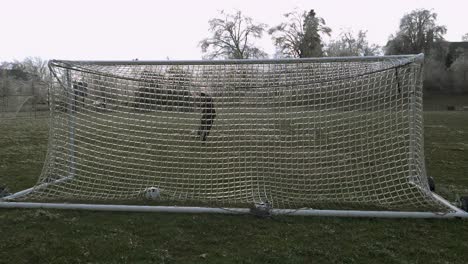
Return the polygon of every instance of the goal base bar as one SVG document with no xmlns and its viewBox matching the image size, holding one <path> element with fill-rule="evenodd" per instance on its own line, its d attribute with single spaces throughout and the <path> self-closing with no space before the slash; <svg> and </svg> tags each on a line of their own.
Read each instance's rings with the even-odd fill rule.
<svg viewBox="0 0 468 264">
<path fill-rule="evenodd" d="M 209 213 L 232 214 L 251 214 L 250 209 L 246 208 L 220 208 L 198 207 L 161 206 L 147 206 L 125 205 L 82 204 L 39 203 L 19 202 L 0 202 L 0 208 L 18 208 L 41 209 L 59 209 L 80 210 L 103 211 L 138 212 L 154 212 L 177 213 Z M 273 215 L 319 216 L 336 217 L 359 217 L 382 218 L 437 218 L 441 219 L 460 218 L 468 218 L 468 213 L 460 210 L 450 213 L 416 212 L 388 211 L 370 211 L 348 210 L 337 210 L 291 209 L 273 209 L 269 212 Z"/>
</svg>

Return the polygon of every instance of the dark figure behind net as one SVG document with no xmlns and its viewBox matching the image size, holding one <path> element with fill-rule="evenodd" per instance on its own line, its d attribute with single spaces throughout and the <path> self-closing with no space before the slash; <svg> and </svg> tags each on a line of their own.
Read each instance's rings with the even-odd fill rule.
<svg viewBox="0 0 468 264">
<path fill-rule="evenodd" d="M 212 97 L 206 93 L 202 92 L 200 95 L 200 107 L 202 110 L 202 115 L 199 129 L 198 130 L 198 135 L 201 139 L 202 141 L 206 141 L 212 127 L 214 120 L 216 116 L 216 113 Z"/>
</svg>

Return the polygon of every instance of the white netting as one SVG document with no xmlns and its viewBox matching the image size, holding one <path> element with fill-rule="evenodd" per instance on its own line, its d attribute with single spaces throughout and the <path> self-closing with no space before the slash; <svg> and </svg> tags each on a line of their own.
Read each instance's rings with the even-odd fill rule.
<svg viewBox="0 0 468 264">
<path fill-rule="evenodd" d="M 109 200 L 138 203 L 144 199 L 150 186 L 157 190 L 159 203 L 221 206 L 249 204 L 267 201 L 277 208 L 371 208 L 440 210 L 440 205 L 430 196 L 424 167 L 422 113 L 421 63 L 416 56 L 364 59 L 321 59 L 297 60 L 161 62 L 85 62 L 53 61 L 50 65 L 58 80 L 52 92 L 52 112 L 49 149 L 43 172 L 34 191 L 25 198 L 31 200 L 100 201 Z"/>
</svg>

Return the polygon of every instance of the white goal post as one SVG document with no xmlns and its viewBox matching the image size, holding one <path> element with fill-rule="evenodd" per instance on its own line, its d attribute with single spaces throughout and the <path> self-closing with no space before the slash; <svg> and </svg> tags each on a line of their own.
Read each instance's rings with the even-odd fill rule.
<svg viewBox="0 0 468 264">
<path fill-rule="evenodd" d="M 422 103 L 422 55 L 399 56 L 254 60 L 192 61 L 50 61 L 49 66 L 56 79 L 51 91 L 51 112 L 48 151 L 43 170 L 35 187 L 2 198 L 0 208 L 55 208 L 92 210 L 243 213 L 309 215 L 444 218 L 467 217 L 466 213 L 430 191 L 424 163 Z"/>
</svg>

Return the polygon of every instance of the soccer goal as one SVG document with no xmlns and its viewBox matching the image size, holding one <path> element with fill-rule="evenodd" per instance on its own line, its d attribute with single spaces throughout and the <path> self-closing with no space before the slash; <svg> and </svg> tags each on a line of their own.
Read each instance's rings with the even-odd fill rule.
<svg viewBox="0 0 468 264">
<path fill-rule="evenodd" d="M 103 210 L 240 213 L 349 216 L 416 217 L 466 217 L 465 213 L 430 191 L 424 163 L 422 106 L 422 55 L 401 56 L 262 60 L 192 61 L 50 61 L 49 66 L 56 79 L 51 92 L 51 112 L 48 151 L 43 170 L 35 187 L 4 197 L 0 207 L 35 207 Z"/>
</svg>

